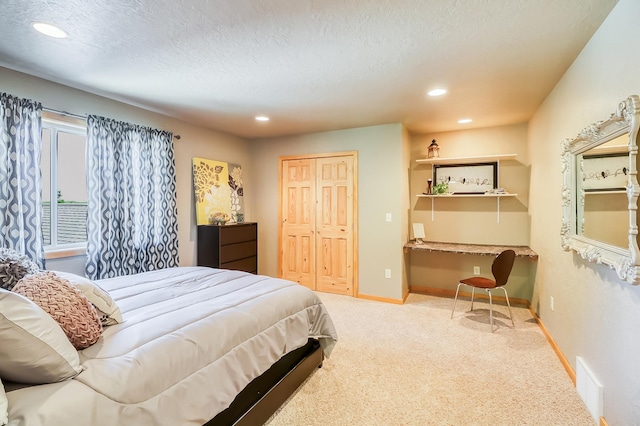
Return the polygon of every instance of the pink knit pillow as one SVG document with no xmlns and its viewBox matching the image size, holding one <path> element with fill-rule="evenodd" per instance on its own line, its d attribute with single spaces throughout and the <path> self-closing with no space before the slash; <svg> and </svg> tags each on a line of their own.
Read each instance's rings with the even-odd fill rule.
<svg viewBox="0 0 640 426">
<path fill-rule="evenodd" d="M 95 308 L 83 294 L 66 280 L 50 272 L 44 272 L 25 277 L 16 284 L 13 291 L 26 297 L 42 308 L 46 312 L 53 317 L 60 326 L 73 346 L 78 350 L 84 349 L 96 342 L 102 333 L 102 327 L 99 316 Z"/>
</svg>

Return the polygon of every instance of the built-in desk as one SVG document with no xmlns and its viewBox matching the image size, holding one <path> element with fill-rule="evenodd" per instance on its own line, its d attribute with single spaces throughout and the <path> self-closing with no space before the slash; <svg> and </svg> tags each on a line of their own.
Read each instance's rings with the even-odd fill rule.
<svg viewBox="0 0 640 426">
<path fill-rule="evenodd" d="M 527 246 L 486 245 L 453 243 L 433 242 L 425 241 L 421 243 L 416 243 L 414 239 L 404 244 L 404 251 L 415 250 L 433 251 L 465 254 L 484 255 L 496 256 L 504 250 L 511 249 L 515 251 L 517 257 L 527 257 L 534 261 L 538 259 L 537 253 Z"/>
<path fill-rule="evenodd" d="M 413 239 L 404 245 L 403 250 L 410 258 L 407 263 L 409 287 L 410 291 L 449 297 L 453 297 L 458 283 L 463 278 L 473 275 L 490 276 L 493 258 L 503 251 L 509 249 L 515 250 L 516 255 L 516 261 L 509 280 L 509 296 L 512 303 L 528 306 L 532 300 L 533 284 L 538 257 L 537 253 L 527 246 L 489 245 L 434 242 L 426 241 L 417 244 Z M 460 254 L 468 256 L 458 256 Z"/>
</svg>

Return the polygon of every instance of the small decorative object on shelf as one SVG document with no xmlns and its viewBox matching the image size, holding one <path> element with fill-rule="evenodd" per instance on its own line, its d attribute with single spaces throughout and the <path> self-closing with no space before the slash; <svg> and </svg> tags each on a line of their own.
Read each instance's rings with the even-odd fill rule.
<svg viewBox="0 0 640 426">
<path fill-rule="evenodd" d="M 425 238 L 425 236 L 424 227 L 422 223 L 413 223 L 413 227 L 415 242 L 415 244 L 422 244 L 425 242 L 421 239 Z"/>
<path fill-rule="evenodd" d="M 496 194 L 500 195 L 503 194 L 507 194 L 507 191 L 503 188 L 493 188 L 495 189 L 491 189 L 485 192 L 485 194 Z"/>
<path fill-rule="evenodd" d="M 427 190 L 424 194 L 428 195 L 432 194 L 432 179 L 428 179 L 427 182 Z"/>
<path fill-rule="evenodd" d="M 445 182 L 441 182 L 441 183 L 434 185 L 432 191 L 433 194 L 438 195 L 446 194 L 448 191 L 448 184 Z"/>
<path fill-rule="evenodd" d="M 428 148 L 428 158 L 438 158 L 439 156 L 439 147 L 434 138 Z"/>
<path fill-rule="evenodd" d="M 225 213 L 217 212 L 219 213 L 214 213 L 209 216 L 209 223 L 215 225 L 222 225 L 226 224 L 229 220 L 229 216 Z"/>
</svg>

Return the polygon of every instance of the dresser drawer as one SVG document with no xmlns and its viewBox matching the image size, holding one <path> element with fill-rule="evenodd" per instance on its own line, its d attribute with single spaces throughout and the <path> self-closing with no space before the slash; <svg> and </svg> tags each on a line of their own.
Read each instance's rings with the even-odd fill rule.
<svg viewBox="0 0 640 426">
<path fill-rule="evenodd" d="M 253 256 L 248 258 L 220 264 L 220 268 L 223 269 L 240 270 L 253 273 L 257 273 L 257 256 Z"/>
<path fill-rule="evenodd" d="M 258 255 L 257 254 L 257 248 L 255 240 L 240 243 L 224 245 L 221 251 L 220 256 L 220 261 L 222 264 L 241 259 Z"/>
<path fill-rule="evenodd" d="M 220 235 L 220 245 L 224 245 L 238 243 L 248 241 L 253 241 L 257 239 L 257 226 L 254 224 L 250 224 L 246 225 L 227 225 L 219 227 Z"/>
</svg>

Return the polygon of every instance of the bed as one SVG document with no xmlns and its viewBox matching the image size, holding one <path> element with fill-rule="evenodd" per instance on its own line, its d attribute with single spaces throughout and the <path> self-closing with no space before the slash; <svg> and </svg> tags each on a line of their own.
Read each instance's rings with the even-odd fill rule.
<svg viewBox="0 0 640 426">
<path fill-rule="evenodd" d="M 113 298 L 122 315 L 122 322 L 104 327 L 102 334 L 94 344 L 78 352 L 82 371 L 73 378 L 49 384 L 27 385 L 3 380 L 8 404 L 8 424 L 33 426 L 134 424 L 139 425 L 191 425 L 262 424 L 306 378 L 321 365 L 324 357 L 329 356 L 337 340 L 336 332 L 328 312 L 317 295 L 306 288 L 290 281 L 237 271 L 198 267 L 180 267 L 96 281 Z"/>
</svg>

